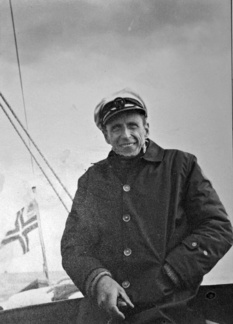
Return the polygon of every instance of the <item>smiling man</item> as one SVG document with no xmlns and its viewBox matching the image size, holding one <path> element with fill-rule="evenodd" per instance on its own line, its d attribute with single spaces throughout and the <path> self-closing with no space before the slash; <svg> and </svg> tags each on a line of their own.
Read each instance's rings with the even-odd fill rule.
<svg viewBox="0 0 233 324">
<path fill-rule="evenodd" d="M 95 164 L 80 178 L 72 209 L 68 217 L 61 245 L 64 269 L 85 296 L 80 305 L 78 324 L 126 323 L 143 324 L 157 323 L 190 324 L 198 324 L 205 323 L 202 313 L 191 308 L 191 301 L 196 294 L 203 278 L 225 254 L 232 244 L 232 227 L 224 208 L 209 180 L 204 177 L 194 155 L 177 150 L 165 150 L 149 139 L 149 125 L 147 121 L 147 109 L 142 99 L 135 93 L 122 91 L 107 99 L 102 100 L 95 110 L 95 123 L 102 132 L 106 141 L 112 148 L 107 158 Z"/>
</svg>

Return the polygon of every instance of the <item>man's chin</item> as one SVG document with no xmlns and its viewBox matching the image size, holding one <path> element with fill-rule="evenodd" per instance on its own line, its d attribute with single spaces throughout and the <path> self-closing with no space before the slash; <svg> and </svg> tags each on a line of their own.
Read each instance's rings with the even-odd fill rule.
<svg viewBox="0 0 233 324">
<path fill-rule="evenodd" d="M 139 154 L 140 150 L 128 151 L 127 152 L 120 150 L 122 151 L 115 152 L 118 154 L 126 158 L 131 158 L 135 157 Z"/>
</svg>

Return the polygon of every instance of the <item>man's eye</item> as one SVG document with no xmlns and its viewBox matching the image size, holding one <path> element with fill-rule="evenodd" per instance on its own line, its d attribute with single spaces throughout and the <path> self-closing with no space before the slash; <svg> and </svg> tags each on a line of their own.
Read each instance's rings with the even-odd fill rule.
<svg viewBox="0 0 233 324">
<path fill-rule="evenodd" d="M 113 133 L 114 132 L 119 131 L 120 127 L 118 126 L 116 126 L 112 128 Z"/>
<path fill-rule="evenodd" d="M 137 125 L 133 124 L 134 125 L 130 125 L 130 129 L 136 129 L 137 127 Z"/>
</svg>

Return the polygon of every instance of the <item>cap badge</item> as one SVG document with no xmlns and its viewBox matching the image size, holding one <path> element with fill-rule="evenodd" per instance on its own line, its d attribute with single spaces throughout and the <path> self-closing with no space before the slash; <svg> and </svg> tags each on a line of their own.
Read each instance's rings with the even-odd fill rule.
<svg viewBox="0 0 233 324">
<path fill-rule="evenodd" d="M 122 98 L 116 98 L 114 101 L 114 106 L 118 109 L 123 109 L 125 105 L 125 100 Z"/>
</svg>

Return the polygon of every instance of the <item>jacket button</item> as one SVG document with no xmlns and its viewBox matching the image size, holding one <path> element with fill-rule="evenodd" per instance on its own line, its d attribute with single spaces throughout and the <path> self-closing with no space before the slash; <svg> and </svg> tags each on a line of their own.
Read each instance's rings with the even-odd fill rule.
<svg viewBox="0 0 233 324">
<path fill-rule="evenodd" d="M 131 215 L 127 214 L 123 216 L 124 223 L 125 222 L 129 222 L 131 217 L 129 216 Z"/>
<path fill-rule="evenodd" d="M 127 288 L 130 286 L 130 282 L 127 280 L 123 282 L 122 283 L 122 287 L 126 289 Z"/>
<path fill-rule="evenodd" d="M 130 186 L 126 184 L 123 186 L 123 190 L 126 192 L 129 192 L 131 188 L 130 187 Z"/>
<path fill-rule="evenodd" d="M 197 242 L 192 242 L 192 246 L 195 247 L 197 246 Z"/>
<path fill-rule="evenodd" d="M 130 256 L 132 254 L 132 250 L 130 248 L 126 248 L 124 251 L 124 255 L 126 256 Z"/>
</svg>

